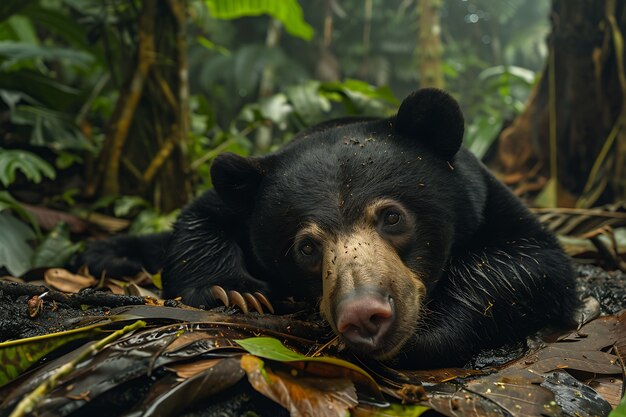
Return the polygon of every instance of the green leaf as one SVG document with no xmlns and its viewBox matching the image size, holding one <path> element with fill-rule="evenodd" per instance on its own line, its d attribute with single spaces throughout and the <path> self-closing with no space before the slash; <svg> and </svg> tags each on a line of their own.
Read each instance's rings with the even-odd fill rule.
<svg viewBox="0 0 626 417">
<path fill-rule="evenodd" d="M 473 123 L 466 127 L 465 145 L 478 159 L 482 159 L 492 144 L 497 138 L 497 136 L 501 128 L 503 121 L 499 118 L 492 116 L 479 116 L 474 119 Z"/>
<path fill-rule="evenodd" d="M 72 330 L 0 343 L 0 361 L 3 365 L 0 369 L 0 387 L 6 384 L 26 370 L 44 356 L 69 342 L 80 339 L 90 338 L 99 332 L 99 329 L 108 323 L 101 323 Z"/>
<path fill-rule="evenodd" d="M 0 41 L 0 57 L 4 57 L 4 61 L 0 66 L 0 70 L 4 70 L 18 62 L 38 59 L 59 61 L 57 60 L 63 60 L 71 64 L 79 66 L 85 66 L 93 61 L 93 56 L 85 52 L 67 48 L 44 46 L 40 46 L 25 42 L 5 41 Z"/>
<path fill-rule="evenodd" d="M 51 179 L 55 179 L 55 171 L 53 167 L 45 161 L 36 155 L 30 152 L 21 150 L 5 150 L 0 147 L 0 183 L 7 187 L 15 181 L 16 172 L 21 171 L 26 177 L 29 180 L 36 183 L 40 182 L 43 176 Z"/>
<path fill-rule="evenodd" d="M 26 97 L 21 97 L 24 102 L 32 104 L 41 104 L 57 110 L 62 110 L 73 104 L 80 104 L 79 99 L 79 95 L 80 91 L 29 69 L 24 68 L 19 71 L 0 74 L 0 89 L 22 94 Z"/>
<path fill-rule="evenodd" d="M 65 40 L 70 43 L 88 51 L 94 49 L 94 45 L 89 43 L 87 33 L 87 25 L 81 24 L 80 20 L 75 18 L 73 14 L 50 5 L 43 7 L 37 3 L 24 9 L 21 14 L 31 19 L 31 21 L 36 22 L 37 27 L 48 29 L 60 38 Z"/>
<path fill-rule="evenodd" d="M 167 214 L 161 214 L 152 209 L 147 209 L 142 211 L 132 223 L 129 229 L 129 234 L 136 235 L 165 232 L 166 231 L 171 230 L 172 225 L 177 217 L 180 210 L 175 210 Z"/>
<path fill-rule="evenodd" d="M 308 357 L 287 348 L 277 339 L 270 337 L 254 337 L 236 341 L 240 346 L 248 352 L 256 356 L 267 359 L 283 362 L 313 362 L 326 364 L 344 368 L 359 375 L 371 384 L 374 387 L 378 386 L 371 376 L 363 369 L 347 361 L 331 357 Z"/>
<path fill-rule="evenodd" d="M 365 405 L 361 405 L 357 406 L 358 411 L 355 413 L 360 417 L 418 417 L 430 409 L 429 407 L 420 405 L 403 405 L 395 403 L 391 403 L 388 407 L 383 408 Z"/>
<path fill-rule="evenodd" d="M 534 205 L 538 207 L 557 207 L 558 199 L 558 182 L 552 178 L 548 180 L 548 181 L 541 192 L 537 196 L 534 201 Z"/>
<path fill-rule="evenodd" d="M 115 201 L 114 209 L 114 213 L 116 217 L 125 217 L 131 215 L 134 210 L 135 212 L 139 209 L 144 209 L 149 207 L 149 204 L 143 198 L 136 196 L 123 196 Z"/>
<path fill-rule="evenodd" d="M 78 164 L 83 162 L 83 158 L 79 155 L 74 153 L 64 151 L 60 151 L 57 156 L 55 163 L 58 169 L 64 169 L 68 168 L 76 163 Z"/>
<path fill-rule="evenodd" d="M 281 128 L 285 128 L 288 116 L 293 112 L 293 108 L 287 101 L 287 97 L 283 94 L 279 93 L 261 100 L 260 112 L 263 117 L 268 119 L 280 126 Z"/>
<path fill-rule="evenodd" d="M 41 239 L 41 234 L 37 220 L 33 214 L 27 210 L 16 200 L 6 191 L 0 191 L 0 212 L 7 210 L 11 210 L 26 222 L 29 222 L 32 226 L 38 239 Z"/>
<path fill-rule="evenodd" d="M 30 269 L 33 251 L 28 241 L 36 238 L 36 236 L 32 229 L 19 220 L 5 212 L 0 212 L 0 245 L 0 267 L 4 266 L 9 272 L 15 276 L 19 276 Z"/>
<path fill-rule="evenodd" d="M 302 85 L 293 86 L 287 89 L 287 95 L 295 110 L 305 123 L 308 126 L 318 123 L 329 117 L 326 115 L 331 109 L 330 100 L 319 92 L 320 82 L 313 81 Z"/>
<path fill-rule="evenodd" d="M 626 417 L 626 393 L 622 398 L 622 399 L 615 409 L 610 413 L 608 417 Z"/>
<path fill-rule="evenodd" d="M 284 26 L 286 31 L 294 36 L 308 41 L 312 39 L 314 31 L 312 27 L 304 20 L 302 9 L 296 0 L 205 0 L 207 6 L 212 16 L 218 19 L 233 19 L 246 16 L 255 16 L 267 14 L 280 21 Z"/>
<path fill-rule="evenodd" d="M 74 123 L 66 114 L 44 107 L 24 105 L 18 105 L 15 109 L 10 112 L 11 122 L 18 124 L 27 125 L 32 127 L 30 143 L 36 146 L 46 146 L 56 151 L 73 149 L 78 150 L 82 150 L 95 151 L 95 145 L 86 139 L 82 133 Z"/>
<path fill-rule="evenodd" d="M 49 267 L 62 266 L 67 263 L 71 256 L 81 248 L 81 243 L 74 244 L 70 239 L 70 231 L 68 225 L 64 222 L 59 222 L 36 249 L 33 255 L 32 262 L 32 267 Z"/>
<path fill-rule="evenodd" d="M 27 42 L 33 44 L 38 44 L 39 42 L 37 35 L 33 26 L 30 20 L 23 16 L 14 15 L 5 22 L 12 30 L 15 36 L 15 40 L 20 41 Z"/>
</svg>

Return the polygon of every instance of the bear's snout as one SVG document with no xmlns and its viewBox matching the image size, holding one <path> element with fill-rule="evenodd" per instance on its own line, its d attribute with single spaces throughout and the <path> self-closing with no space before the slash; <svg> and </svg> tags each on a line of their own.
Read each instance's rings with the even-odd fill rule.
<svg viewBox="0 0 626 417">
<path fill-rule="evenodd" d="M 358 350 L 370 352 L 381 348 L 394 320 L 395 315 L 393 301 L 391 297 L 372 291 L 355 294 L 339 302 L 336 311 L 337 330 L 348 343 Z"/>
</svg>

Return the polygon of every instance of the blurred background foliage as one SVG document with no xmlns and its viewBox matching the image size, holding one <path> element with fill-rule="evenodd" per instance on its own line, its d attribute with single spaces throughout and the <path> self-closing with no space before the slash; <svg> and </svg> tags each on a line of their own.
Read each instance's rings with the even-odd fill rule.
<svg viewBox="0 0 626 417">
<path fill-rule="evenodd" d="M 52 264 L 62 264 L 76 248 L 70 240 L 126 229 L 135 234 L 166 229 L 181 205 L 210 186 L 210 161 L 221 151 L 253 156 L 275 150 L 303 128 L 330 118 L 351 115 L 391 116 L 404 96 L 422 85 L 443 86 L 459 99 L 466 116 L 466 146 L 480 158 L 486 157 L 501 129 L 520 113 L 548 57 L 550 1 L 511 0 L 215 0 L 4 0 L 0 6 L 0 188 L 0 263 L 17 275 L 37 265 L 42 245 L 51 245 L 51 235 L 64 254 Z"/>
</svg>

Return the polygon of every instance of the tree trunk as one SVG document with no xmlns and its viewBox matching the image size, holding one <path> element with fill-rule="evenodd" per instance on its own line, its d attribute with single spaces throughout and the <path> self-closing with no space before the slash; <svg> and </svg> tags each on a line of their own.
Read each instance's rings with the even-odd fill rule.
<svg viewBox="0 0 626 417">
<path fill-rule="evenodd" d="M 444 83 L 442 59 L 443 51 L 441 40 L 440 11 L 442 0 L 419 0 L 417 4 L 419 18 L 418 51 L 419 67 L 420 87 L 429 87 L 444 88 Z"/>
<path fill-rule="evenodd" d="M 512 125 L 503 131 L 499 139 L 497 156 L 500 167 L 511 178 L 525 178 L 531 170 L 551 179 L 556 191 L 556 205 L 584 207 L 626 198 L 626 82 L 624 71 L 622 34 L 626 27 L 626 5 L 623 1 L 609 0 L 602 2 L 595 0 L 553 0 L 551 13 L 552 31 L 548 39 L 550 57 L 539 82 L 535 87 L 525 109 Z"/>
<path fill-rule="evenodd" d="M 136 59 L 126 70 L 126 79 L 122 87 L 104 144 L 97 171 L 91 179 L 86 191 L 87 196 L 108 195 L 138 195 L 146 199 L 163 212 L 168 212 L 184 205 L 191 196 L 191 176 L 186 150 L 189 131 L 188 96 L 186 49 L 186 3 L 175 0 L 143 0 L 137 19 L 137 28 L 132 37 L 137 38 Z"/>
<path fill-rule="evenodd" d="M 274 65 L 268 62 L 265 67 L 262 73 L 259 85 L 259 99 L 270 97 L 274 93 L 275 81 L 274 79 L 275 71 Z M 255 143 L 256 151 L 263 153 L 268 152 L 272 143 L 272 126 L 262 125 L 257 130 L 255 138 Z M 282 28 L 281 23 L 275 19 L 271 19 L 267 32 L 265 45 L 270 49 L 274 49 L 279 45 Z"/>
</svg>

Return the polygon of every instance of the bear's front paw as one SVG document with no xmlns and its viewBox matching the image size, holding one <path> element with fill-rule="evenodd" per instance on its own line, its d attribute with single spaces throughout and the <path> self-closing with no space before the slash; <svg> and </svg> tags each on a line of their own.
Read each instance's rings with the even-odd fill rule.
<svg viewBox="0 0 626 417">
<path fill-rule="evenodd" d="M 210 292 L 214 299 L 219 300 L 227 307 L 234 305 L 240 308 L 241 311 L 246 315 L 249 311 L 250 307 L 257 311 L 260 315 L 264 313 L 263 306 L 271 313 L 274 314 L 274 308 L 267 298 L 261 293 L 257 291 L 253 293 L 247 292 L 241 293 L 235 290 L 227 291 L 219 285 L 215 285 L 210 288 Z"/>
</svg>

